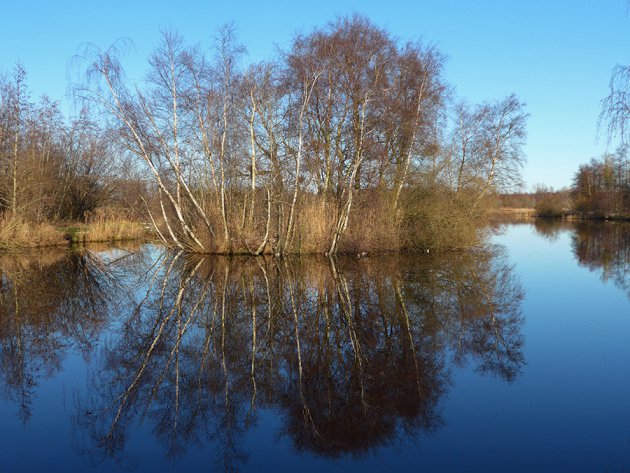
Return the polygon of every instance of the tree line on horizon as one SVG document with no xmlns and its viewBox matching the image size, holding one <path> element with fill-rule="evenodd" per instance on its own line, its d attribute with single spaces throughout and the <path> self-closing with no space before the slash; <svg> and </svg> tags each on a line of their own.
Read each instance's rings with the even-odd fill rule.
<svg viewBox="0 0 630 473">
<path fill-rule="evenodd" d="M 592 159 L 590 163 L 581 165 L 573 178 L 572 192 L 573 209 L 586 216 L 603 217 L 630 217 L 630 168 L 627 155 L 627 147 L 622 146 L 613 153 L 607 153 L 598 159 Z"/>
<path fill-rule="evenodd" d="M 609 145 L 614 138 L 618 139 L 619 145 L 615 151 L 604 153 L 601 157 L 592 159 L 589 163 L 580 165 L 573 178 L 571 193 L 573 209 L 581 215 L 586 217 L 605 218 L 630 218 L 630 166 L 628 160 L 628 122 L 630 118 L 630 67 L 617 65 L 613 69 L 609 86 L 609 93 L 601 102 L 601 109 L 598 128 L 605 129 Z"/>
<path fill-rule="evenodd" d="M 150 222 L 158 238 L 168 246 L 204 253 L 327 253 L 469 246 L 475 239 L 478 223 L 482 220 L 491 194 L 519 185 L 526 128 L 524 105 L 515 95 L 475 105 L 456 100 L 443 75 L 443 54 L 433 46 L 418 42 L 401 42 L 363 16 L 340 17 L 325 26 L 295 37 L 289 48 L 272 60 L 244 65 L 244 51 L 230 25 L 220 29 L 210 51 L 188 43 L 177 33 L 167 31 L 148 61 L 147 77 L 137 84 L 127 79 L 121 59 L 126 44 L 122 41 L 104 50 L 88 47 L 74 63 L 86 73 L 72 88 L 83 109 L 78 119 L 65 120 L 55 102 L 45 98 L 35 105 L 25 91 L 25 72 L 17 65 L 14 75 L 0 79 L 0 216 L 6 221 L 79 221 L 105 208 Z"/>
<path fill-rule="evenodd" d="M 538 217 L 559 218 L 569 214 L 588 219 L 630 219 L 630 166 L 628 160 L 628 149 L 626 145 L 621 145 L 613 153 L 606 153 L 598 158 L 592 158 L 590 162 L 579 166 L 573 177 L 571 186 L 557 190 L 539 183 L 531 193 L 512 193 L 499 196 L 499 205 L 506 208 L 513 208 L 534 209 Z"/>
</svg>

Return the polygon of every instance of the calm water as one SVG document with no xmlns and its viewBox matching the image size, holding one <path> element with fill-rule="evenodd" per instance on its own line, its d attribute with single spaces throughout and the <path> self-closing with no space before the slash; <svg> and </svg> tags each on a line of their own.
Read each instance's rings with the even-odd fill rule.
<svg viewBox="0 0 630 473">
<path fill-rule="evenodd" d="M 318 471 L 615 472 L 630 471 L 630 226 L 609 224 L 561 225 L 545 223 L 507 226 L 485 247 L 461 254 L 301 260 L 193 258 L 151 246 L 58 253 L 49 251 L 0 259 L 0 471 L 97 471 Z"/>
</svg>

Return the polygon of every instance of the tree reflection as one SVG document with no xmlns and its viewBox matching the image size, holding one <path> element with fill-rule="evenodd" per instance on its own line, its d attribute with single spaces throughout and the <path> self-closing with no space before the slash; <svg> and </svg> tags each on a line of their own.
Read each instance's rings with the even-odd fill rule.
<svg viewBox="0 0 630 473">
<path fill-rule="evenodd" d="M 556 218 L 538 218 L 533 221 L 533 225 L 536 231 L 537 235 L 541 236 L 551 241 L 557 241 L 562 231 L 573 230 L 574 224 L 571 222 Z"/>
<path fill-rule="evenodd" d="M 79 352 L 94 368 L 87 391 L 76 391 L 73 424 L 85 444 L 80 447 L 95 462 L 109 456 L 128 464 L 127 437 L 139 423 L 150 428 L 169 458 L 181 457 L 191 445 L 215 445 L 218 469 L 232 471 L 247 460 L 243 437 L 257 420 L 260 409 L 272 409 L 283 416 L 282 434 L 289 437 L 298 451 L 309 451 L 325 457 L 361 456 L 406 436 L 434 430 L 441 425 L 439 403 L 449 384 L 452 364 L 472 363 L 480 371 L 512 381 L 523 367 L 520 303 L 524 295 L 501 248 L 489 247 L 458 254 L 327 259 L 199 258 L 148 246 L 127 250 L 53 252 L 0 259 L 0 374 L 4 396 L 18 406 L 20 418 L 27 422 L 39 382 L 58 372 L 69 352 Z"/>
<path fill-rule="evenodd" d="M 393 256 L 364 259 L 283 259 L 193 258 L 180 253 L 164 253 L 157 259 L 133 310 L 105 350 L 102 365 L 92 376 L 88 395 L 77 400 L 75 423 L 90 438 L 89 452 L 96 461 L 108 456 L 126 462 L 125 442 L 131 426 L 141 420 L 149 424 L 170 458 L 182 456 L 190 445 L 216 444 L 219 469 L 235 471 L 246 458 L 242 438 L 257 418 L 257 410 L 271 408 L 283 413 L 283 432 L 291 438 L 296 449 L 328 457 L 359 456 L 397 440 L 403 431 L 410 435 L 440 427 L 439 402 L 449 383 L 451 363 L 473 362 L 479 371 L 514 380 L 523 365 L 520 306 L 523 294 L 501 249 L 489 246 L 474 252 L 436 256 Z"/>
<path fill-rule="evenodd" d="M 71 346 L 88 358 L 98 335 L 110 318 L 111 296 L 121 288 L 119 270 L 96 252 L 81 249 L 70 252 L 64 251 L 49 251 L 31 254 L 27 257 L 18 255 L 0 257 L 0 374 L 3 396 L 17 404 L 20 418 L 26 423 L 30 417 L 32 400 L 39 381 L 49 377 L 60 370 L 62 361 Z"/>
<path fill-rule="evenodd" d="M 601 272 L 601 277 L 603 281 L 611 280 L 630 296 L 630 226 L 626 223 L 608 222 L 604 223 L 598 222 L 581 222 L 576 225 L 575 233 L 573 237 L 573 250 L 579 264 L 593 271 Z"/>
</svg>

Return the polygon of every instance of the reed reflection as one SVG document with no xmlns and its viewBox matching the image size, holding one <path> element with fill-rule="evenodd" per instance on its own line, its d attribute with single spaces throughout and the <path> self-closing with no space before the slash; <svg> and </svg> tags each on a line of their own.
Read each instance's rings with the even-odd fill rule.
<svg viewBox="0 0 630 473">
<path fill-rule="evenodd" d="M 78 399 L 74 422 L 91 439 L 87 449 L 95 462 L 108 455 L 126 463 L 131 456 L 124 449 L 129 428 L 141 420 L 149 424 L 171 459 L 183 455 L 189 445 L 215 445 L 219 469 L 233 470 L 246 460 L 242 437 L 257 419 L 258 409 L 272 409 L 282 415 L 285 432 L 299 451 L 310 451 L 322 456 L 360 455 L 398 440 L 401 435 L 414 435 L 440 427 L 439 401 L 449 385 L 451 364 L 473 362 L 479 371 L 512 381 L 523 367 L 521 301 L 524 294 L 500 248 L 490 247 L 469 253 L 420 257 L 398 256 L 363 259 L 236 259 L 218 258 L 194 259 L 181 254 L 162 253 L 138 302 L 105 351 L 102 366 L 93 374 L 88 397 Z"/>
</svg>

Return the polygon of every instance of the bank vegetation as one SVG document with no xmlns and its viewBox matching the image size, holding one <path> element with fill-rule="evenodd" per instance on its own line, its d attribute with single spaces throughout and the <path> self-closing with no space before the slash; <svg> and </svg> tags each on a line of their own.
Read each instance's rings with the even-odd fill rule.
<svg viewBox="0 0 630 473">
<path fill-rule="evenodd" d="M 138 83 L 127 79 L 124 66 L 124 40 L 106 49 L 88 47 L 72 62 L 83 75 L 71 87 L 83 110 L 76 120 L 63 120 L 56 103 L 44 98 L 34 106 L 26 93 L 22 68 L 3 80 L 0 126 L 0 213 L 3 223 L 0 235 L 17 222 L 30 227 L 58 222 L 85 224 L 99 214 L 101 223 L 137 222 L 130 234 L 142 234 L 142 222 L 151 227 L 155 237 L 169 247 L 203 253 L 287 254 L 292 253 L 337 253 L 460 248 L 473 244 L 494 192 L 514 188 L 519 182 L 527 120 L 523 104 L 515 95 L 475 105 L 457 100 L 444 77 L 444 55 L 428 42 L 402 42 L 361 16 L 339 18 L 323 27 L 295 37 L 290 47 L 272 60 L 245 64 L 245 51 L 229 25 L 219 30 L 211 49 L 189 44 L 177 33 L 166 31 L 148 62 L 146 78 Z"/>
</svg>

